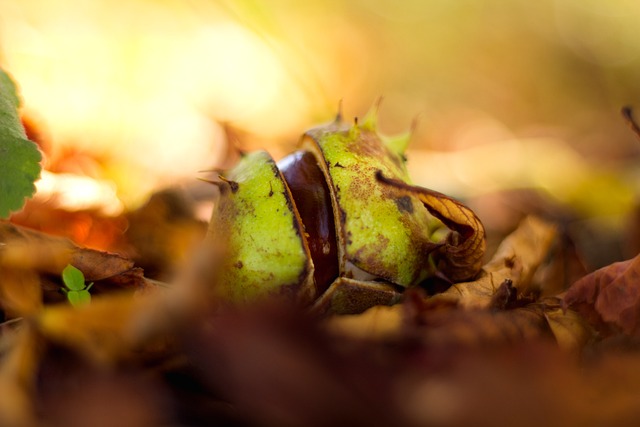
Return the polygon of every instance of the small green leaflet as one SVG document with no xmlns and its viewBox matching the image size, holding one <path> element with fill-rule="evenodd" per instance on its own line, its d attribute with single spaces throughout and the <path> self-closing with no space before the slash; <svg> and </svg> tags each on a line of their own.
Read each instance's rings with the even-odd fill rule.
<svg viewBox="0 0 640 427">
<path fill-rule="evenodd" d="M 41 170 L 41 154 L 35 143 L 27 139 L 26 135 L 18 114 L 18 108 L 20 103 L 15 84 L 7 73 L 0 69 L 0 218 L 7 218 L 11 211 L 16 211 L 22 208 L 26 198 L 31 197 L 35 191 L 34 182 L 39 178 Z"/>
<path fill-rule="evenodd" d="M 91 295 L 89 291 L 93 284 L 85 285 L 85 279 L 83 273 L 77 268 L 70 264 L 69 264 L 62 270 L 62 278 L 66 289 L 61 289 L 66 295 L 69 302 L 75 307 L 87 304 L 91 301 Z"/>
</svg>

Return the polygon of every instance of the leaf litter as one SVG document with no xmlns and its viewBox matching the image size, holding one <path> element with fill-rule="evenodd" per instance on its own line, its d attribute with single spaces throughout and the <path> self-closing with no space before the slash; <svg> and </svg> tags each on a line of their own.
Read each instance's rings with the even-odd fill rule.
<svg viewBox="0 0 640 427">
<path fill-rule="evenodd" d="M 634 397 L 640 390 L 631 372 L 639 371 L 634 310 L 637 299 L 613 298 L 633 294 L 638 261 L 634 259 L 587 275 L 564 293 L 546 296 L 544 270 L 558 250 L 558 229 L 551 222 L 528 216 L 501 244 L 475 281 L 454 284 L 444 292 L 432 296 L 419 289 L 406 292 L 402 304 L 374 307 L 361 314 L 318 318 L 303 310 L 272 301 L 241 308 L 223 306 L 215 302 L 210 284 L 215 278 L 215 248 L 202 248 L 171 286 L 149 279 L 126 257 L 74 246 L 70 241 L 1 222 L 0 291 L 4 322 L 0 334 L 0 393 L 6 397 L 0 405 L 0 424 L 12 426 L 51 425 L 113 425 L 116 413 L 119 425 L 306 425 L 442 425 L 633 425 L 640 417 Z M 96 281 L 95 297 L 89 305 L 77 309 L 64 302 L 60 272 L 72 260 L 89 280 Z"/>
<path fill-rule="evenodd" d="M 184 247 L 204 230 L 180 195 L 172 190 L 160 193 L 138 212 L 128 213 L 128 235 L 136 249 L 128 256 L 82 247 L 65 238 L 0 221 L 0 426 L 155 426 L 159 425 L 316 426 L 337 425 L 398 426 L 498 426 L 637 425 L 640 419 L 636 396 L 640 395 L 639 292 L 640 257 L 611 265 L 570 282 L 583 267 L 570 239 L 556 221 L 528 215 L 500 243 L 490 260 L 484 261 L 485 229 L 474 213 L 441 193 L 401 184 L 380 176 L 379 180 L 402 192 L 414 193 L 452 231 L 441 248 L 440 269 L 459 272 L 460 277 L 433 278 L 434 282 L 405 292 L 399 305 L 373 307 L 357 315 L 325 316 L 277 301 L 264 301 L 241 307 L 229 306 L 216 299 L 216 267 L 223 248 L 203 246 L 183 257 Z M 91 286 L 91 303 L 75 308 L 66 301 L 62 273 L 66 265 L 76 266 Z M 171 284 L 149 278 L 144 273 L 171 279 Z"/>
</svg>

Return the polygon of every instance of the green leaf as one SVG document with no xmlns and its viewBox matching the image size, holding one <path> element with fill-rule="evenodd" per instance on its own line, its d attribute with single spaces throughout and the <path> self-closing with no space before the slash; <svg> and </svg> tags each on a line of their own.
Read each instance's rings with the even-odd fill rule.
<svg viewBox="0 0 640 427">
<path fill-rule="evenodd" d="M 62 272 L 62 278 L 64 283 L 69 290 L 74 291 L 79 291 L 85 289 L 85 281 L 83 273 L 78 269 L 69 263 Z"/>
<path fill-rule="evenodd" d="M 21 209 L 24 204 L 25 198 L 33 196 L 35 189 L 34 183 L 40 175 L 41 169 L 40 162 L 42 158 L 40 152 L 35 144 L 27 138 L 18 114 L 19 100 L 14 83 L 7 73 L 0 69 L 0 218 L 7 218 L 11 212 Z"/>
<path fill-rule="evenodd" d="M 77 307 L 89 304 L 91 300 L 91 296 L 89 292 L 85 290 L 79 291 L 68 291 L 67 297 L 72 306 Z"/>
</svg>

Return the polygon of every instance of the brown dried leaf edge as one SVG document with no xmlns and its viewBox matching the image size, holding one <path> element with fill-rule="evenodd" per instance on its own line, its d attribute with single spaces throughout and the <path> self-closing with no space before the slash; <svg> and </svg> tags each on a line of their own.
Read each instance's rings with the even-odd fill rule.
<svg viewBox="0 0 640 427">
<path fill-rule="evenodd" d="M 473 279 L 480 271 L 482 267 L 484 254 L 486 249 L 485 230 L 480 220 L 472 210 L 458 201 L 441 193 L 425 188 L 408 184 L 399 180 L 385 177 L 379 170 L 375 175 L 379 182 L 396 188 L 399 192 L 415 196 L 422 202 L 429 212 L 451 230 L 444 245 L 438 249 L 436 256 L 438 271 L 450 280 L 456 282 Z"/>
</svg>

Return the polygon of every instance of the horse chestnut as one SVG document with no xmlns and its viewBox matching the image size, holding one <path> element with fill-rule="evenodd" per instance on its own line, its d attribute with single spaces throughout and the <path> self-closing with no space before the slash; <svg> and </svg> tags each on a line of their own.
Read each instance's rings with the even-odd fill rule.
<svg viewBox="0 0 640 427">
<path fill-rule="evenodd" d="M 220 272 L 220 285 L 226 295 L 235 300 L 250 300 L 263 295 L 285 295 L 320 312 L 355 313 L 377 304 L 391 304 L 398 301 L 404 288 L 415 286 L 436 273 L 459 281 L 472 278 L 479 272 L 485 245 L 482 224 L 468 208 L 445 196 L 410 184 L 404 156 L 408 138 L 385 139 L 376 132 L 375 114 L 371 114 L 362 124 L 346 125 L 339 115 L 334 123 L 307 131 L 301 138 L 299 150 L 276 163 L 264 150 L 244 155 L 233 169 L 219 177 L 220 197 L 212 216 L 209 228 L 209 238 L 226 242 L 226 257 Z M 445 241 L 434 242 L 431 238 L 434 228 L 443 223 L 451 230 Z"/>
</svg>

